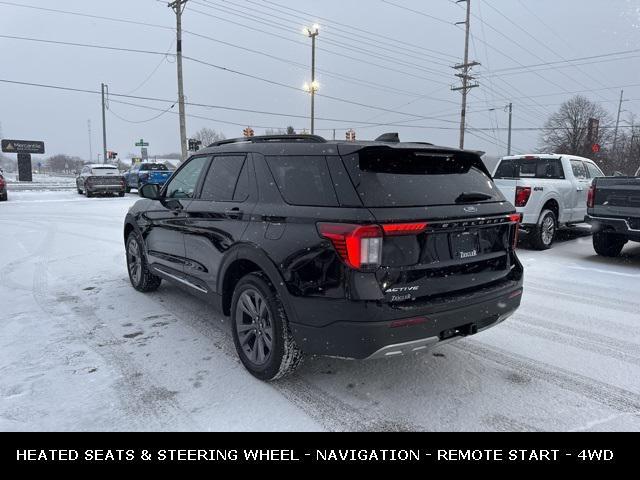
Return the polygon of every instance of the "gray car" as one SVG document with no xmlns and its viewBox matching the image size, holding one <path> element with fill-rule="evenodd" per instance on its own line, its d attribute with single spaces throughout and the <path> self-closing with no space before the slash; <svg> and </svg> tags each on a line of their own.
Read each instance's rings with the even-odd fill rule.
<svg viewBox="0 0 640 480">
<path fill-rule="evenodd" d="M 84 193 L 88 197 L 98 194 L 117 194 L 122 198 L 125 194 L 125 179 L 116 166 L 112 165 L 99 164 L 97 165 L 85 165 L 77 177 L 76 182 L 77 190 L 79 194 Z"/>
</svg>

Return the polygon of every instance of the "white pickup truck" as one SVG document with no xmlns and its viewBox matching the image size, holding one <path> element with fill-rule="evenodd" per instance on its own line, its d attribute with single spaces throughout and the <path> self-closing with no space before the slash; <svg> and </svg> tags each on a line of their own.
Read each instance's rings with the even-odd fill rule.
<svg viewBox="0 0 640 480">
<path fill-rule="evenodd" d="M 558 228 L 584 222 L 587 211 L 587 195 L 593 178 L 604 177 L 602 171 L 592 160 L 568 155 L 543 154 L 504 157 L 499 161 L 493 173 L 494 181 L 505 197 L 514 204 L 518 213 L 522 213 L 522 229 L 528 233 L 533 247 L 542 250 L 552 247 Z"/>
</svg>

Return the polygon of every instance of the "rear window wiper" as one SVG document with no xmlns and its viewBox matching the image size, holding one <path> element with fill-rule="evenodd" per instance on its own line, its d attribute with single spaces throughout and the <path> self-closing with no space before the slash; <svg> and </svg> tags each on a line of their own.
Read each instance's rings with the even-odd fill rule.
<svg viewBox="0 0 640 480">
<path fill-rule="evenodd" d="M 491 200 L 494 197 L 491 195 L 479 192 L 464 192 L 456 198 L 455 203 L 467 203 L 477 201 Z"/>
</svg>

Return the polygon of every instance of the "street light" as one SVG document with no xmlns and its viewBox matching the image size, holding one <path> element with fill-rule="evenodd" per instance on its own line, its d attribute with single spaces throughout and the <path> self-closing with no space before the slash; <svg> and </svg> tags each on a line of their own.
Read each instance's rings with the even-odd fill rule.
<svg viewBox="0 0 640 480">
<path fill-rule="evenodd" d="M 303 27 L 303 33 L 312 39 L 312 60 L 311 83 L 305 83 L 304 88 L 311 96 L 311 134 L 314 134 L 315 124 L 315 95 L 319 88 L 319 84 L 316 80 L 315 75 L 316 39 L 319 34 L 320 25 L 315 24 L 310 27 Z"/>
</svg>

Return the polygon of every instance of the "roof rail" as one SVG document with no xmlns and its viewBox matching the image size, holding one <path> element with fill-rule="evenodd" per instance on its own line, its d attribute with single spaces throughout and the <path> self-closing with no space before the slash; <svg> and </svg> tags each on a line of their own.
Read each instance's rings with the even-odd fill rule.
<svg viewBox="0 0 640 480">
<path fill-rule="evenodd" d="M 221 140 L 210 145 L 207 147 L 214 147 L 237 143 L 326 143 L 327 141 L 322 137 L 314 135 L 299 135 L 272 135 L 248 137 Z"/>
</svg>

